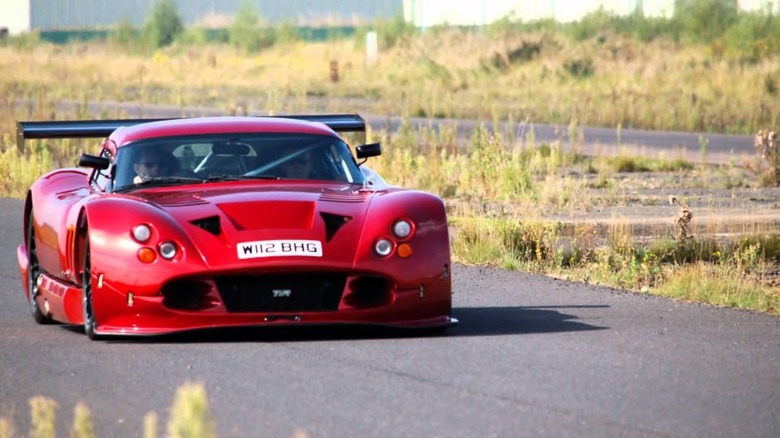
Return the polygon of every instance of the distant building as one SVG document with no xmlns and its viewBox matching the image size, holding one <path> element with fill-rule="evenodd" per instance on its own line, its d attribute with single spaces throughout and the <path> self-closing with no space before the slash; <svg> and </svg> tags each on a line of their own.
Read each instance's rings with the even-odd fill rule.
<svg viewBox="0 0 780 438">
<path fill-rule="evenodd" d="M 240 4 L 245 1 L 255 6 L 260 16 L 272 25 L 287 21 L 297 25 L 314 26 L 345 26 L 365 24 L 380 18 L 391 18 L 402 13 L 407 21 L 420 28 L 446 24 L 459 25 L 481 25 L 490 23 L 511 14 L 516 19 L 527 21 L 549 18 L 564 22 L 577 20 L 588 13 L 601 9 L 623 15 L 640 10 L 647 16 L 672 17 L 675 0 L 279 0 L 173 0 L 185 24 L 201 24 L 211 27 L 224 27 L 229 24 Z M 142 25 L 157 0 L 0 0 L 0 28 L 6 27 L 12 35 L 34 29 L 51 30 L 109 28 L 122 21 L 137 27 Z M 780 0 L 736 0 L 742 10 L 770 10 L 780 14 Z"/>
<path fill-rule="evenodd" d="M 255 6 L 260 16 L 272 25 L 287 21 L 295 24 L 311 26 L 323 25 L 356 25 L 368 23 L 378 18 L 390 18 L 402 13 L 403 0 L 173 0 L 185 25 L 202 24 L 223 27 L 229 24 L 241 3 L 247 1 Z M 0 27 L 8 28 L 12 35 L 36 29 L 49 30 L 98 28 L 108 28 L 123 20 L 137 27 L 142 24 L 158 0 L 0 0 Z"/>
<path fill-rule="evenodd" d="M 511 16 L 525 22 L 547 18 L 562 22 L 576 21 L 588 13 L 596 11 L 600 8 L 618 15 L 626 15 L 638 10 L 642 11 L 646 16 L 671 17 L 673 13 L 675 0 L 502 0 L 461 1 L 452 0 L 404 0 L 403 4 L 406 20 L 421 28 L 445 24 L 469 26 L 488 24 L 504 17 Z M 736 0 L 742 10 L 766 10 L 771 7 L 775 14 L 780 12 L 780 0 Z M 453 6 L 457 1 L 457 7 Z"/>
</svg>

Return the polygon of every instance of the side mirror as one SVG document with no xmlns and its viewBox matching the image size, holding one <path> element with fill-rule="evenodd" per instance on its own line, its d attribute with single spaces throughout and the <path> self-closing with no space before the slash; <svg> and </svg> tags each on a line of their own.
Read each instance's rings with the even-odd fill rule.
<svg viewBox="0 0 780 438">
<path fill-rule="evenodd" d="M 86 154 L 82 154 L 79 159 L 78 164 L 79 167 L 84 167 L 91 168 L 99 170 L 103 170 L 107 169 L 110 165 L 110 161 L 108 158 Z"/>
<path fill-rule="evenodd" d="M 356 154 L 358 159 L 364 159 L 381 155 L 382 152 L 381 147 L 381 143 L 370 143 L 372 144 L 367 144 L 356 147 Z"/>
</svg>

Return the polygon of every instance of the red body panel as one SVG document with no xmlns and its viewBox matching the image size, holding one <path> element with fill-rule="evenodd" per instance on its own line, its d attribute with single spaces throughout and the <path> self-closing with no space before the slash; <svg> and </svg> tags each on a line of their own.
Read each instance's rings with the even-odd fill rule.
<svg viewBox="0 0 780 438">
<path fill-rule="evenodd" d="M 86 171 L 78 169 L 64 169 L 45 175 L 30 188 L 25 221 L 33 211 L 38 262 L 44 274 L 38 297 L 39 307 L 58 322 L 81 324 L 81 275 L 85 243 L 90 247 L 94 311 L 98 334 L 152 334 L 222 326 L 342 323 L 376 324 L 403 327 L 430 327 L 451 325 L 450 251 L 446 215 L 441 199 L 428 193 L 392 188 L 370 190 L 354 184 L 321 181 L 267 180 L 220 182 L 145 189 L 125 193 L 105 193 L 91 189 Z M 301 276 L 318 275 L 338 275 L 346 279 L 335 309 L 310 311 L 230 311 L 217 285 L 221 278 L 261 278 L 265 275 Z M 287 120 L 259 121 L 215 118 L 213 123 L 195 123 L 182 120 L 121 128 L 110 137 L 116 145 L 150 137 L 213 132 L 298 132 L 337 135 L 323 124 Z M 321 242 L 322 256 L 277 256 L 240 259 L 241 243 L 280 240 Z M 158 256 L 152 263 L 142 262 L 137 255 L 142 247 L 157 249 L 162 242 L 175 242 L 179 250 L 171 261 Z M 373 250 L 377 238 L 390 237 L 396 246 L 403 243 L 411 248 L 411 255 L 404 258 L 396 252 L 381 258 Z M 415 232 L 407 239 L 391 238 L 391 227 L 398 218 L 413 222 Z M 148 242 L 138 243 L 130 231 L 138 224 L 147 224 L 153 232 Z M 18 249 L 19 269 L 26 291 L 28 262 L 24 244 Z M 206 220 L 217 221 L 220 232 L 215 233 L 198 224 Z M 181 294 L 187 305 L 176 304 Z M 327 222 L 336 217 L 337 227 Z M 360 298 L 367 294 L 377 299 Z"/>
</svg>

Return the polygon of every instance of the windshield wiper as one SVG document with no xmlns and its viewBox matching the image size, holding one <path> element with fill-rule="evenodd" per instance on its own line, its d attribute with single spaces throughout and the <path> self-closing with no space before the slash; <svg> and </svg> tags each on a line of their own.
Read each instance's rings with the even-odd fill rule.
<svg viewBox="0 0 780 438">
<path fill-rule="evenodd" d="M 130 185 L 124 186 L 113 191 L 115 192 L 119 192 L 142 188 L 153 187 L 171 186 L 175 185 L 199 183 L 203 181 L 197 178 L 185 177 L 155 177 Z"/>
<path fill-rule="evenodd" d="M 218 176 L 212 176 L 204 180 L 204 182 L 234 181 L 245 180 L 278 180 L 282 178 L 274 175 L 220 175 Z"/>
</svg>

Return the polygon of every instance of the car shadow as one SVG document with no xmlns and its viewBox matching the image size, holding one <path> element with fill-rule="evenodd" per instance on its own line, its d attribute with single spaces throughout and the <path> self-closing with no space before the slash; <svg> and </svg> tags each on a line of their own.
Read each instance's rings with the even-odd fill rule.
<svg viewBox="0 0 780 438">
<path fill-rule="evenodd" d="M 574 306 L 496 307 L 471 307 L 453 308 L 452 316 L 460 321 L 458 325 L 451 327 L 444 333 L 438 329 L 403 329 L 356 325 L 331 325 L 315 326 L 216 328 L 205 330 L 197 330 L 165 335 L 134 337 L 109 337 L 104 340 L 113 343 L 211 343 L 234 342 L 299 342 L 360 340 L 439 337 L 449 338 L 460 337 L 514 335 L 600 330 L 609 328 L 584 322 L 577 316 L 558 310 L 584 308 L 592 309 L 609 308 L 607 305 Z"/>
<path fill-rule="evenodd" d="M 580 309 L 585 308 L 592 309 L 609 308 L 609 305 L 573 305 L 571 306 L 496 307 L 481 307 L 453 308 L 453 316 L 461 321 L 457 327 L 451 329 L 448 333 L 454 336 L 486 336 L 528 334 L 569 332 L 576 331 L 603 330 L 608 328 L 584 322 L 579 316 L 559 311 L 558 309 Z"/>
</svg>

